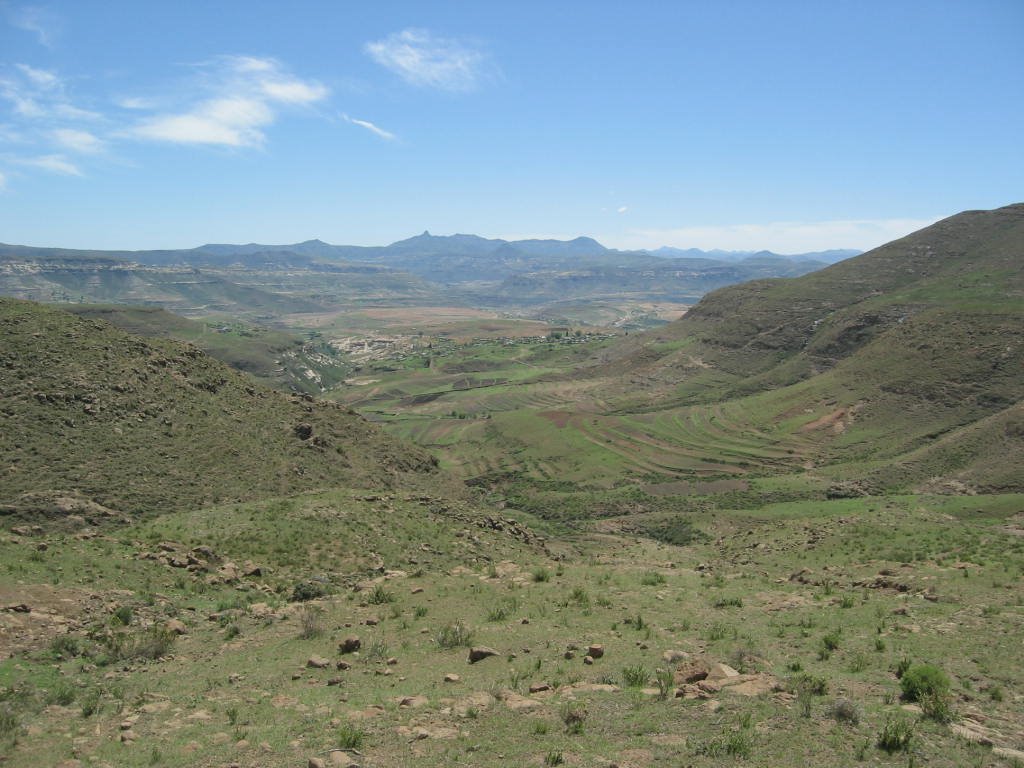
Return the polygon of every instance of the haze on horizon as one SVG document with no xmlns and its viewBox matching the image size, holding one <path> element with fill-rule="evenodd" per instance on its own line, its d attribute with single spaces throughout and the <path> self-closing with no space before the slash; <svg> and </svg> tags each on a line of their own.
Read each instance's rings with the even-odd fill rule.
<svg viewBox="0 0 1024 768">
<path fill-rule="evenodd" d="M 1013 0 L 838 4 L 736 2 L 724 5 L 697 3 L 530 2 L 481 4 L 400 2 L 367 8 L 320 3 L 231 2 L 196 5 L 1 0 L 0 5 L 0 241 L 27 245 L 117 249 L 186 248 L 209 242 L 291 243 L 316 238 L 336 244 L 382 245 L 426 230 L 507 238 L 592 236 L 608 247 L 634 249 L 664 246 L 795 252 L 877 246 L 961 209 L 998 207 L 1021 199 L 1024 122 L 1024 5 Z"/>
</svg>

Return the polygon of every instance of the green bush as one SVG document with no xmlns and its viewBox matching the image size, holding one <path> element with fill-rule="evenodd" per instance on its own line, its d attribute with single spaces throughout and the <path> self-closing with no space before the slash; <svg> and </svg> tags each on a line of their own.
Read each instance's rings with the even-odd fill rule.
<svg viewBox="0 0 1024 768">
<path fill-rule="evenodd" d="M 131 606 L 121 605 L 112 612 L 111 621 L 111 626 L 127 626 L 131 623 L 133 616 L 133 611 Z"/>
<path fill-rule="evenodd" d="M 640 688 L 646 685 L 650 678 L 650 673 L 648 669 L 642 665 L 634 665 L 623 668 L 623 681 L 626 686 Z"/>
<path fill-rule="evenodd" d="M 380 605 L 394 602 L 396 598 L 394 594 L 388 591 L 381 585 L 378 583 L 368 597 L 368 602 L 371 604 Z"/>
<path fill-rule="evenodd" d="M 903 698 L 908 701 L 921 701 L 928 696 L 941 695 L 947 695 L 950 687 L 950 681 L 947 675 L 937 666 L 930 664 L 913 665 L 903 674 L 900 681 L 902 690 Z"/>
<path fill-rule="evenodd" d="M 341 749 L 354 750 L 360 749 L 363 745 L 367 733 L 362 729 L 350 723 L 346 722 L 339 727 L 338 736 L 338 744 Z"/>
<path fill-rule="evenodd" d="M 299 582 L 293 589 L 291 597 L 291 602 L 304 602 L 325 596 L 326 591 L 323 585 L 311 582 Z"/>
</svg>

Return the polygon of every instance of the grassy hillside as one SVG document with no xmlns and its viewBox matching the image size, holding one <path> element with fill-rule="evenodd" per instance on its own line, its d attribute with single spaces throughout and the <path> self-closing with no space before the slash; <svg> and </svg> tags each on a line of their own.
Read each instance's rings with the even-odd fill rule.
<svg viewBox="0 0 1024 768">
<path fill-rule="evenodd" d="M 83 318 L 32 303 L 4 299 L 0 301 L 0 405 L 5 423 L 0 444 L 2 503 L 20 508 L 35 503 L 24 494 L 51 492 L 86 498 L 117 510 L 132 513 L 183 508 L 225 500 L 255 498 L 331 486 L 381 488 L 412 483 L 433 471 L 433 460 L 421 450 L 395 441 L 342 407 L 284 395 L 265 388 L 190 345 L 130 335 L 102 321 Z"/>
<path fill-rule="evenodd" d="M 709 395 L 717 398 L 795 382 L 836 365 L 887 332 L 922 314 L 931 318 L 907 344 L 944 342 L 935 328 L 948 322 L 968 333 L 1004 322 L 1013 325 L 1020 322 L 1024 289 L 1024 203 L 990 211 L 966 211 L 883 247 L 796 279 L 756 281 L 711 292 L 681 320 L 622 348 L 616 363 L 680 385 L 679 395 L 700 400 L 703 382 L 713 382 Z M 708 367 L 696 372 L 697 359 Z"/>
<path fill-rule="evenodd" d="M 159 308 L 112 305 L 75 305 L 61 307 L 79 316 L 104 320 L 129 333 L 149 337 L 173 339 L 193 344 L 208 354 L 277 388 L 315 394 L 338 383 L 348 371 L 345 361 L 322 339 L 304 339 L 295 333 L 246 324 L 223 318 L 191 320 Z"/>
</svg>

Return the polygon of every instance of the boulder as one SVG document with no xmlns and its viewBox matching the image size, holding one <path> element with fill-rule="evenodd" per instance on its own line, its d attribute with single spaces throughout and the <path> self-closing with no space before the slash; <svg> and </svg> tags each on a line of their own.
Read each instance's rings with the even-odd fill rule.
<svg viewBox="0 0 1024 768">
<path fill-rule="evenodd" d="M 344 638 L 339 645 L 339 651 L 343 654 L 352 653 L 359 650 L 361 646 L 361 639 L 357 636 L 351 635 Z"/>
<path fill-rule="evenodd" d="M 330 666 L 330 662 L 328 659 L 314 655 L 309 658 L 306 663 L 307 668 L 322 669 Z"/>
<path fill-rule="evenodd" d="M 737 670 L 723 663 L 719 662 L 711 665 L 707 673 L 706 679 L 713 681 L 717 681 L 725 679 L 739 676 L 740 674 Z"/>
<path fill-rule="evenodd" d="M 599 659 L 603 657 L 605 652 L 605 647 L 601 644 L 591 644 L 588 648 L 587 655 L 594 659 Z"/>
<path fill-rule="evenodd" d="M 498 656 L 499 652 L 491 648 L 482 646 L 478 646 L 471 648 L 468 658 L 469 663 L 475 663 L 489 657 Z"/>
</svg>

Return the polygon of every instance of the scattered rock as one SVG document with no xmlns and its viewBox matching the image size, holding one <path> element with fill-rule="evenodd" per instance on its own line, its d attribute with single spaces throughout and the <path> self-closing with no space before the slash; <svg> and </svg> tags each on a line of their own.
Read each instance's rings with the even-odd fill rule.
<svg viewBox="0 0 1024 768">
<path fill-rule="evenodd" d="M 603 657 L 605 652 L 604 645 L 600 644 L 591 644 L 588 648 L 587 655 L 594 659 L 599 659 Z"/>
<path fill-rule="evenodd" d="M 359 650 L 361 646 L 361 639 L 357 636 L 352 635 L 344 638 L 339 645 L 339 651 L 343 654 L 348 654 Z"/>
<path fill-rule="evenodd" d="M 741 674 L 737 670 L 723 663 L 714 663 L 708 670 L 706 679 L 713 681 L 718 681 L 729 678 L 737 677 Z"/>
<path fill-rule="evenodd" d="M 708 669 L 701 663 L 691 662 L 686 664 L 679 666 L 674 673 L 674 681 L 677 685 L 686 684 L 692 684 L 703 680 L 708 677 Z"/>
<path fill-rule="evenodd" d="M 529 686 L 529 692 L 532 694 L 541 692 L 550 691 L 552 687 L 547 683 L 537 683 Z"/>
<path fill-rule="evenodd" d="M 509 691 L 504 694 L 502 698 L 505 705 L 508 709 L 518 712 L 530 712 L 544 707 L 543 702 L 528 698 L 516 693 Z"/>
<path fill-rule="evenodd" d="M 343 661 L 338 661 L 336 665 L 336 669 L 344 671 L 351 669 L 351 664 L 347 662 L 342 660 Z"/>
<path fill-rule="evenodd" d="M 499 652 L 491 648 L 482 646 L 472 647 L 469 653 L 468 660 L 470 664 L 475 663 L 489 657 L 498 656 Z"/>
<path fill-rule="evenodd" d="M 332 768 L 359 768 L 357 761 L 348 754 L 342 750 L 331 750 L 328 754 L 328 759 L 329 763 Z"/>
<path fill-rule="evenodd" d="M 594 657 L 588 655 L 583 658 L 583 663 L 586 665 L 593 665 L 594 661 Z"/>
<path fill-rule="evenodd" d="M 411 708 L 418 708 L 429 704 L 429 700 L 427 697 L 420 695 L 402 697 L 398 700 L 398 704 L 400 707 Z"/>
<path fill-rule="evenodd" d="M 448 673 L 443 677 L 444 682 L 449 683 L 457 683 L 461 681 L 461 677 L 457 674 L 452 673 Z"/>
<path fill-rule="evenodd" d="M 321 669 L 326 668 L 331 665 L 329 660 L 319 656 L 314 655 L 309 658 L 306 663 L 306 667 L 310 668 Z"/>
<path fill-rule="evenodd" d="M 327 768 L 326 764 L 323 759 L 318 758 L 314 757 L 309 759 L 307 764 L 307 768 Z"/>
<path fill-rule="evenodd" d="M 172 619 L 166 622 L 165 627 L 167 631 L 179 636 L 187 634 L 188 630 L 185 624 L 181 621 L 177 619 Z"/>
</svg>

